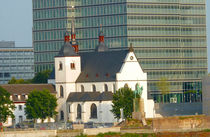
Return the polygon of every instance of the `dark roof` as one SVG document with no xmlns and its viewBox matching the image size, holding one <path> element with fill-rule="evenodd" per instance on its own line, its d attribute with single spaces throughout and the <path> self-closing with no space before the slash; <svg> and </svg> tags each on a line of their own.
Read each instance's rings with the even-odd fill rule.
<svg viewBox="0 0 210 137">
<path fill-rule="evenodd" d="M 111 92 L 102 92 L 104 93 L 96 92 L 73 92 L 71 93 L 70 93 L 68 97 L 67 102 L 77 102 L 92 101 L 111 101 L 113 98 L 113 93 Z"/>
<path fill-rule="evenodd" d="M 95 51 L 98 52 L 104 52 L 109 50 L 107 46 L 106 46 L 104 42 L 100 42 L 98 46 L 96 47 Z"/>
<path fill-rule="evenodd" d="M 80 53 L 81 59 L 81 73 L 76 82 L 98 82 L 115 81 L 116 79 L 116 73 L 118 73 L 119 72 L 121 68 L 125 58 L 128 52 L 128 50 L 120 50 L 118 51 L 97 52 L 86 52 Z"/>
<path fill-rule="evenodd" d="M 61 48 L 57 57 L 73 56 L 78 56 L 77 52 L 76 54 L 75 51 L 71 44 L 69 43 L 71 42 L 65 42 L 64 46 L 61 47 L 63 48 Z"/>
</svg>

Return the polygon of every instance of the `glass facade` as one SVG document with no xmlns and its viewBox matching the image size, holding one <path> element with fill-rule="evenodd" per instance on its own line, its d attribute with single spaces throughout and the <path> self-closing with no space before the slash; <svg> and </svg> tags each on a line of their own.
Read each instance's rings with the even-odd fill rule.
<svg viewBox="0 0 210 137">
<path fill-rule="evenodd" d="M 136 54 L 143 69 L 148 75 L 148 90 L 150 98 L 154 98 L 157 102 L 161 101 L 160 91 L 158 93 L 157 82 L 162 78 L 166 78 L 170 83 L 170 91 L 172 92 L 165 97 L 165 102 L 170 102 L 171 98 L 177 98 L 177 102 L 182 102 L 187 101 L 188 94 L 187 91 L 194 90 L 200 93 L 202 85 L 201 84 L 201 78 L 207 74 L 207 53 L 206 30 L 206 9 L 205 0 L 113 0 L 65 0 L 63 5 L 56 5 L 63 0 L 50 0 L 50 3 L 45 0 L 33 0 L 34 6 L 34 33 L 35 63 L 37 71 L 48 68 L 44 63 L 47 65 L 53 65 L 53 57 L 57 52 L 63 43 L 63 35 L 65 30 L 70 28 L 70 21 L 72 16 L 75 16 L 76 20 L 76 32 L 80 50 L 94 49 L 98 42 L 98 36 L 100 24 L 102 24 L 105 37 L 105 43 L 110 48 L 121 48 L 128 47 L 132 43 Z M 43 8 L 48 5 L 44 1 L 48 3 L 49 8 Z M 63 24 L 58 22 L 63 20 Z M 47 64 L 48 63 L 50 59 L 51 63 Z M 73 8 L 70 6 L 76 6 Z"/>
<path fill-rule="evenodd" d="M 11 48 L 0 48 L 0 84 L 7 84 L 9 80 L 11 80 L 12 77 L 14 77 L 17 79 L 23 79 L 27 80 L 28 79 L 32 79 L 34 76 L 34 56 L 33 49 L 24 47 L 23 48 L 19 47 L 13 47 Z"/>
</svg>

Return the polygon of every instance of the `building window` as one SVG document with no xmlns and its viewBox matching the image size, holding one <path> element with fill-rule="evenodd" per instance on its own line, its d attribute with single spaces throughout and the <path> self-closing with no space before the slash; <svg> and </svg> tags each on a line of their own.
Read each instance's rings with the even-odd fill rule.
<svg viewBox="0 0 210 137">
<path fill-rule="evenodd" d="M 94 85 L 92 85 L 92 88 L 93 92 L 96 92 L 96 86 Z"/>
<path fill-rule="evenodd" d="M 59 70 L 63 70 L 63 65 L 61 61 L 59 64 Z"/>
<path fill-rule="evenodd" d="M 81 119 L 81 106 L 82 105 L 78 104 L 77 109 L 77 119 Z"/>
<path fill-rule="evenodd" d="M 113 92 L 116 93 L 116 88 L 114 83 L 113 86 Z"/>
<path fill-rule="evenodd" d="M 60 111 L 60 120 L 64 120 L 64 112 L 62 111 Z"/>
<path fill-rule="evenodd" d="M 63 98 L 64 97 L 63 86 L 60 86 L 60 98 Z"/>
<path fill-rule="evenodd" d="M 18 105 L 18 110 L 21 111 L 22 111 L 22 105 Z"/>
<path fill-rule="evenodd" d="M 69 113 L 71 113 L 71 105 L 69 105 Z"/>
<path fill-rule="evenodd" d="M 97 117 L 97 108 L 95 104 L 92 104 L 90 110 L 91 114 L 89 115 L 91 115 L 90 118 L 92 118 L 96 119 Z"/>
<path fill-rule="evenodd" d="M 104 86 L 104 91 L 107 92 L 108 92 L 108 85 L 106 83 Z"/>
<path fill-rule="evenodd" d="M 85 86 L 81 85 L 81 92 L 84 92 L 84 87 Z"/>
<path fill-rule="evenodd" d="M 19 116 L 19 123 L 22 123 L 23 121 L 23 116 Z"/>
<path fill-rule="evenodd" d="M 70 65 L 71 69 L 75 69 L 75 63 L 70 63 Z"/>
</svg>

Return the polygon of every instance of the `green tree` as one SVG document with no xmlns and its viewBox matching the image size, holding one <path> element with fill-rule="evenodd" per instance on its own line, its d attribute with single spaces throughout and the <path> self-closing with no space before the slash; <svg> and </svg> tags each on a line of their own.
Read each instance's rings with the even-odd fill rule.
<svg viewBox="0 0 210 137">
<path fill-rule="evenodd" d="M 46 70 L 41 72 L 40 72 L 36 74 L 32 80 L 32 83 L 47 83 L 47 81 L 52 71 L 50 70 Z"/>
<path fill-rule="evenodd" d="M 13 78 L 7 83 L 10 84 L 27 84 L 31 83 L 31 80 L 17 79 L 15 77 L 11 77 Z"/>
<path fill-rule="evenodd" d="M 30 93 L 26 102 L 25 113 L 28 119 L 32 119 L 36 120 L 37 119 L 41 119 L 43 123 L 44 119 L 48 118 L 52 118 L 58 113 L 55 110 L 57 106 L 57 100 L 55 96 L 51 94 L 48 90 L 45 89 L 41 91 L 35 90 L 34 90 Z"/>
<path fill-rule="evenodd" d="M 134 94 L 132 90 L 128 87 L 123 87 L 125 88 L 120 88 L 120 89 L 116 91 L 117 92 L 113 94 L 113 99 L 112 103 L 113 103 L 111 112 L 112 111 L 115 117 L 119 119 L 120 117 L 120 109 L 123 108 L 124 116 L 126 118 L 130 118 L 132 116 L 133 108 L 133 104 Z"/>
<path fill-rule="evenodd" d="M 162 78 L 157 82 L 157 86 L 162 95 L 162 102 L 164 102 L 164 95 L 169 94 L 170 90 L 170 84 L 167 79 L 163 77 L 164 78 Z"/>
<path fill-rule="evenodd" d="M 2 123 L 6 122 L 7 118 L 10 117 L 14 118 L 13 111 L 15 109 L 15 105 L 13 103 L 10 99 L 10 93 L 6 90 L 0 86 L 0 123 Z"/>
</svg>

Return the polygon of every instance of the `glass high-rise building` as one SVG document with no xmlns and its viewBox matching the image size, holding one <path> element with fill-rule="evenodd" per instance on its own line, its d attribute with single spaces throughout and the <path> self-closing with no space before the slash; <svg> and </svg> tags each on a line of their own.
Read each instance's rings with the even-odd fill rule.
<svg viewBox="0 0 210 137">
<path fill-rule="evenodd" d="M 143 69 L 148 75 L 148 89 L 149 95 L 159 102 L 161 101 L 160 93 L 157 87 L 157 82 L 164 77 L 170 84 L 170 94 L 165 95 L 165 101 L 169 101 L 174 98 L 177 102 L 189 101 L 189 98 L 194 101 L 200 100 L 201 84 L 201 78 L 207 74 L 207 53 L 206 30 L 206 9 L 205 0 L 93 0 L 65 0 L 64 6 L 53 6 L 52 3 L 61 2 L 62 0 L 32 0 L 38 5 L 34 7 L 33 14 L 37 17 L 43 12 L 44 19 L 34 19 L 34 28 L 33 32 L 34 36 L 35 64 L 37 72 L 45 68 L 49 64 L 53 65 L 53 57 L 57 52 L 63 43 L 63 35 L 65 30 L 70 29 L 71 19 L 74 15 L 76 19 L 76 32 L 80 50 L 93 49 L 98 43 L 99 27 L 102 23 L 105 36 L 105 43 L 110 48 L 123 48 L 128 47 L 132 43 L 133 47 Z M 60 17 L 52 17 L 59 14 L 55 14 L 53 10 L 63 12 L 64 16 Z M 46 5 L 51 2 L 51 8 L 45 8 L 39 6 L 43 4 Z M 52 23 L 54 22 L 54 28 L 48 28 L 52 25 L 47 24 L 48 21 Z M 60 28 L 55 27 L 56 26 L 64 25 Z M 57 21 L 63 20 L 63 24 Z M 43 21 L 44 23 L 36 24 Z M 45 39 L 49 37 L 52 39 Z M 56 35 L 58 32 L 60 35 Z M 40 30 L 36 28 L 37 26 Z"/>
</svg>

